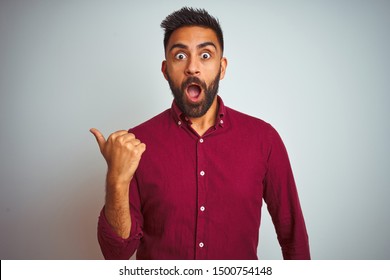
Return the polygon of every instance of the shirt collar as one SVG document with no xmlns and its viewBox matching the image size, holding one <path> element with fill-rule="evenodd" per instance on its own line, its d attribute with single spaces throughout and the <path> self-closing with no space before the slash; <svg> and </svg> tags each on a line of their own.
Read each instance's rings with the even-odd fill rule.
<svg viewBox="0 0 390 280">
<path fill-rule="evenodd" d="M 177 105 L 175 101 L 173 100 L 171 108 L 172 114 L 173 117 L 175 122 L 180 126 L 184 123 L 192 124 L 191 123 L 191 122 L 187 117 L 181 110 Z M 224 118 L 226 110 L 225 106 L 221 97 L 218 94 L 217 99 L 219 107 L 216 122 L 216 126 L 218 125 L 223 128 L 225 124 L 226 125 Z"/>
</svg>

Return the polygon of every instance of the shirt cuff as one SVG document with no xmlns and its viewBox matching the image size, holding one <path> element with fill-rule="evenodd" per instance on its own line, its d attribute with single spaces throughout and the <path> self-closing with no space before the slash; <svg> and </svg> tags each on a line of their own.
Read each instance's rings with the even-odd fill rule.
<svg viewBox="0 0 390 280">
<path fill-rule="evenodd" d="M 119 236 L 114 230 L 108 222 L 104 210 L 104 206 L 100 213 L 98 224 L 98 240 L 103 254 L 106 259 L 129 259 L 131 255 L 135 252 L 139 244 L 139 240 L 141 239 L 143 235 L 142 230 L 138 223 L 133 218 L 129 237 L 125 239 Z"/>
</svg>

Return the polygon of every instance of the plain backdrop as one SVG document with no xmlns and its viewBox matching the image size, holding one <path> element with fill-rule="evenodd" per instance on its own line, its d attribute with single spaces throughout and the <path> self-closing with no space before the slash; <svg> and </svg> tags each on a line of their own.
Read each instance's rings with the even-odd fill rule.
<svg viewBox="0 0 390 280">
<path fill-rule="evenodd" d="M 172 98 L 169 88 L 159 69 L 164 56 L 160 22 L 170 13 L 185 5 L 204 8 L 220 19 L 225 38 L 225 54 L 229 62 L 225 79 L 220 83 L 220 94 L 226 105 L 269 122 L 279 131 L 288 150 L 300 196 L 309 235 L 313 259 L 390 259 L 390 182 L 389 113 L 390 27 L 390 1 L 371 0 L 223 1 L 98 1 L 0 0 L 0 220 L 0 259 L 102 259 L 96 236 L 97 219 L 104 200 L 104 185 L 106 166 L 89 128 L 98 127 L 106 136 L 116 130 L 130 128 L 150 118 L 171 106 Z M 264 206 L 258 253 L 260 259 L 282 259 L 281 253 L 268 212 Z"/>
</svg>

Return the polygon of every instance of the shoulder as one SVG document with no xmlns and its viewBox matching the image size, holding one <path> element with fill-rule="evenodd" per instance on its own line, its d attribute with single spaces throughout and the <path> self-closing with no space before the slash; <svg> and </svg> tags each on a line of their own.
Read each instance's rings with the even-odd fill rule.
<svg viewBox="0 0 390 280">
<path fill-rule="evenodd" d="M 140 134 L 147 134 L 153 131 L 153 133 L 158 133 L 164 126 L 165 128 L 168 123 L 172 122 L 171 111 L 172 110 L 168 109 L 159 114 L 134 127 L 130 129 L 128 131 L 137 135 Z"/>
<path fill-rule="evenodd" d="M 226 116 L 231 123 L 239 125 L 241 127 L 247 127 L 251 129 L 256 128 L 256 129 L 266 131 L 271 130 L 275 130 L 272 126 L 272 125 L 265 121 L 257 117 L 249 115 L 231 108 L 230 107 L 226 107 Z"/>
<path fill-rule="evenodd" d="M 276 141 L 278 142 L 282 140 L 277 130 L 269 123 L 257 117 L 249 115 L 226 106 L 226 115 L 227 121 L 229 121 L 233 129 L 239 130 L 242 135 L 246 135 L 249 137 L 253 137 L 263 142 L 264 141 L 270 144 L 274 143 Z"/>
</svg>

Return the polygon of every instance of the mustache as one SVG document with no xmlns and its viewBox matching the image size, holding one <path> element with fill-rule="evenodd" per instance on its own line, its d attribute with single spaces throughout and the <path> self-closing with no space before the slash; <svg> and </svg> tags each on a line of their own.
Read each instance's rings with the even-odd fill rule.
<svg viewBox="0 0 390 280">
<path fill-rule="evenodd" d="M 181 90 L 184 91 L 185 91 L 188 86 L 192 84 L 196 84 L 200 86 L 201 88 L 206 89 L 207 89 L 207 86 L 205 82 L 201 80 L 197 77 L 190 77 L 184 81 L 181 86 Z"/>
</svg>

